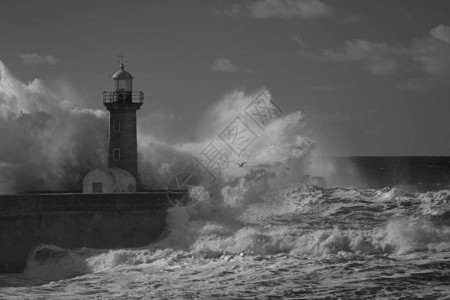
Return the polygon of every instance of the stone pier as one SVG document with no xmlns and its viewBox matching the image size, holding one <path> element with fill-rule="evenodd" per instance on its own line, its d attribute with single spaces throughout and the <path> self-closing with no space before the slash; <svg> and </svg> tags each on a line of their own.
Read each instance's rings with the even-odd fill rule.
<svg viewBox="0 0 450 300">
<path fill-rule="evenodd" d="M 75 249 L 83 247 L 102 249 L 129 248 L 144 246 L 156 240 L 164 230 L 167 210 L 170 206 L 166 196 L 166 191 L 154 191 L 152 192 L 104 194 L 59 193 L 47 194 L 0 195 L 0 273 L 18 273 L 23 271 L 26 265 L 28 254 L 32 248 L 41 244 L 51 244 L 68 249 Z"/>
</svg>

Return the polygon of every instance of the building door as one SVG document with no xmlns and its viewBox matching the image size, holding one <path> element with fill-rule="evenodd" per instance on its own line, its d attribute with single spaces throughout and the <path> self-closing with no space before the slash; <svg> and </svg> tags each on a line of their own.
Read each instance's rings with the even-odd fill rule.
<svg viewBox="0 0 450 300">
<path fill-rule="evenodd" d="M 103 183 L 101 182 L 93 182 L 92 185 L 92 193 L 103 193 Z"/>
</svg>

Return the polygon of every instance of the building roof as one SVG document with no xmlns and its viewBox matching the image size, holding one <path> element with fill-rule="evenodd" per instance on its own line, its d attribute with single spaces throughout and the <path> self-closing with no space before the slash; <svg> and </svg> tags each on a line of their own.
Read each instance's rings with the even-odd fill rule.
<svg viewBox="0 0 450 300">
<path fill-rule="evenodd" d="M 120 70 L 115 73 L 114 74 L 112 77 L 114 79 L 133 79 L 133 76 L 128 72 L 123 69 L 125 68 L 123 63 L 121 63 L 120 66 Z"/>
</svg>

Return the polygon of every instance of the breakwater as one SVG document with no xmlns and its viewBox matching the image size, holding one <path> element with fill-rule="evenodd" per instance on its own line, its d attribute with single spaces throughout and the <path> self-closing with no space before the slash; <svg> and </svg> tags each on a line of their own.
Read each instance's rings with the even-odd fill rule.
<svg viewBox="0 0 450 300">
<path fill-rule="evenodd" d="M 30 250 L 41 244 L 52 244 L 63 248 L 72 249 L 84 247 L 103 249 L 126 248 L 144 246 L 156 240 L 164 230 L 167 210 L 171 205 L 167 198 L 166 191 L 154 191 L 152 192 L 104 194 L 61 193 L 45 194 L 0 195 L 0 273 L 18 273 L 24 270 Z"/>
</svg>

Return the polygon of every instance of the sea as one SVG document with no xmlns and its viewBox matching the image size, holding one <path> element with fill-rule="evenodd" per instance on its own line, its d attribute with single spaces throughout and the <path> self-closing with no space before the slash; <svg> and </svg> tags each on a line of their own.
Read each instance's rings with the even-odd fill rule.
<svg viewBox="0 0 450 300">
<path fill-rule="evenodd" d="M 111 249 L 63 249 L 56 245 L 40 245 L 31 252 L 25 272 L 21 274 L 0 274 L 0 299 L 446 299 L 450 298 L 450 157 L 328 157 L 315 169 L 325 180 L 305 180 L 304 174 L 300 175 L 297 182 L 270 184 L 258 177 L 245 176 L 224 184 L 216 193 L 198 187 L 192 195 L 195 201 L 189 205 L 170 208 L 167 219 L 167 229 L 156 242 L 139 248 Z"/>
</svg>

